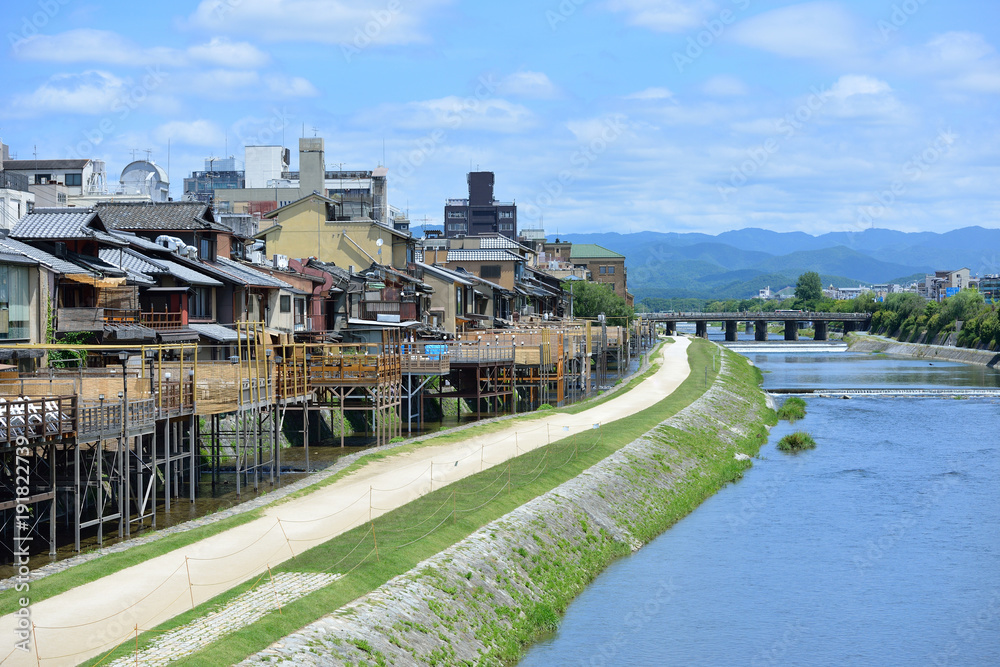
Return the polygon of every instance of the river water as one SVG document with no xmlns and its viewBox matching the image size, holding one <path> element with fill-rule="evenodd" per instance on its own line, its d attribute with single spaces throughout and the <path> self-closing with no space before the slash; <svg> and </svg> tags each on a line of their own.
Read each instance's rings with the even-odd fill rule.
<svg viewBox="0 0 1000 667">
<path fill-rule="evenodd" d="M 807 417 L 793 426 L 779 423 L 744 479 L 721 490 L 689 516 L 636 553 L 613 564 L 571 604 L 556 634 L 533 647 L 520 665 L 1000 665 L 1000 401 L 993 399 L 887 398 L 867 397 L 850 399 L 807 398 Z M 765 387 L 1000 387 L 1000 373 L 982 367 L 844 352 L 830 355 L 784 354 L 749 355 L 765 374 Z M 793 456 L 776 451 L 775 442 L 794 429 L 812 433 L 818 448 Z"/>
</svg>

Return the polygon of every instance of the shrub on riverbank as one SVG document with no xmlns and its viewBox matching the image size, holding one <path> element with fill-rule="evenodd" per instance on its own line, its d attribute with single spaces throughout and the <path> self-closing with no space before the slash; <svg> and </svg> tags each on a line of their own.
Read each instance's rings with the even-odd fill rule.
<svg viewBox="0 0 1000 667">
<path fill-rule="evenodd" d="M 805 417 L 806 411 L 806 402 L 800 397 L 793 396 L 787 399 L 778 410 L 777 415 L 780 420 L 786 420 L 792 423 Z"/>
<path fill-rule="evenodd" d="M 799 431 L 785 436 L 781 439 L 777 445 L 777 449 L 788 452 L 797 452 L 802 450 L 815 448 L 816 444 L 813 438 L 807 433 Z"/>
</svg>

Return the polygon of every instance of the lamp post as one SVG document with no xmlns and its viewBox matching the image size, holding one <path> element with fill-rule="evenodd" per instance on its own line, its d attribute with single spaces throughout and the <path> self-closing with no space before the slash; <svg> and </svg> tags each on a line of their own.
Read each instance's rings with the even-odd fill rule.
<svg viewBox="0 0 1000 667">
<path fill-rule="evenodd" d="M 98 540 L 99 546 L 103 546 L 103 529 L 104 507 L 103 486 L 102 482 L 103 478 L 103 446 L 104 434 L 103 430 L 104 418 L 104 404 L 105 396 L 103 393 L 98 395 L 100 403 L 98 429 L 99 436 L 96 455 L 97 459 L 97 500 L 98 522 Z"/>
</svg>

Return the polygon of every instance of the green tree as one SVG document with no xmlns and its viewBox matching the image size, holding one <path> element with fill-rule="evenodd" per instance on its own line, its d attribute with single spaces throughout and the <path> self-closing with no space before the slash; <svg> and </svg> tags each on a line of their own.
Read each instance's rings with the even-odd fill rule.
<svg viewBox="0 0 1000 667">
<path fill-rule="evenodd" d="M 609 325 L 618 326 L 625 325 L 635 317 L 633 307 L 628 306 L 624 299 L 613 292 L 610 285 L 580 281 L 564 281 L 561 287 L 567 292 L 572 291 L 573 301 L 573 313 L 575 317 L 584 318 L 596 318 L 601 312 L 606 315 Z"/>
<path fill-rule="evenodd" d="M 822 298 L 822 283 L 819 274 L 814 271 L 809 271 L 800 275 L 797 282 L 795 290 L 795 297 L 804 305 L 810 308 Z"/>
</svg>

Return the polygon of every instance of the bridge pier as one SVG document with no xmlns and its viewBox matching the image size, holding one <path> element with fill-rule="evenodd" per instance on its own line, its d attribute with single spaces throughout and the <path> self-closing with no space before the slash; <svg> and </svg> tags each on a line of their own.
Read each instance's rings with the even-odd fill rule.
<svg viewBox="0 0 1000 667">
<path fill-rule="evenodd" d="M 734 342 L 738 340 L 738 322 L 735 320 L 730 320 L 725 322 L 725 340 L 728 342 Z"/>
<path fill-rule="evenodd" d="M 845 335 L 856 330 L 857 326 L 855 322 L 851 321 L 844 321 L 843 323 Z"/>
<path fill-rule="evenodd" d="M 814 337 L 814 341 L 824 341 L 828 340 L 828 322 L 824 321 L 814 321 L 813 323 L 815 332 Z"/>
<path fill-rule="evenodd" d="M 703 320 L 696 321 L 696 337 L 708 339 L 708 322 Z"/>
<path fill-rule="evenodd" d="M 664 324 L 665 331 L 665 335 L 670 336 L 675 335 L 676 322 L 670 321 L 665 321 Z"/>
<path fill-rule="evenodd" d="M 745 334 L 749 334 L 753 333 L 753 322 L 748 320 L 745 324 Z"/>
<path fill-rule="evenodd" d="M 754 324 L 755 341 L 766 341 L 768 336 L 767 327 L 767 321 L 763 320 L 757 320 Z"/>
<path fill-rule="evenodd" d="M 797 320 L 786 320 L 784 323 L 784 341 L 794 341 L 798 340 L 798 324 Z"/>
</svg>

